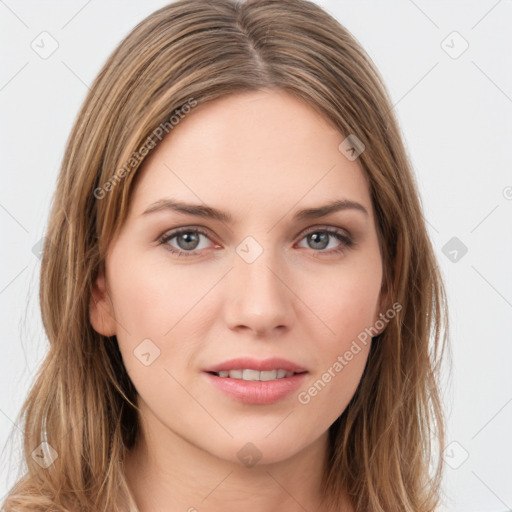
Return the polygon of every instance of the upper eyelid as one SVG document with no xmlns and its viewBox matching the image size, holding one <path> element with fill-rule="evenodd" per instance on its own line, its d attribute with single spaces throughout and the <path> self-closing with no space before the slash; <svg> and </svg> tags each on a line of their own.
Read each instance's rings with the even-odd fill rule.
<svg viewBox="0 0 512 512">
<path fill-rule="evenodd" d="M 195 225 L 188 226 L 183 226 L 169 229 L 164 232 L 158 237 L 159 239 L 170 236 L 172 237 L 177 235 L 181 233 L 181 232 L 196 231 L 206 235 L 215 237 L 212 231 L 208 228 L 203 226 Z M 301 229 L 296 236 L 297 236 L 303 233 L 306 233 L 317 230 L 329 230 L 344 231 L 348 236 L 352 236 L 350 231 L 346 228 L 341 227 L 328 224 L 318 224 Z M 208 235 L 209 232 L 212 235 Z"/>
<path fill-rule="evenodd" d="M 327 225 L 323 224 L 325 225 L 317 225 L 311 226 L 300 231 L 300 234 L 305 233 L 324 230 L 329 231 L 337 231 L 337 232 L 341 231 L 345 232 L 348 236 L 352 236 L 349 230 L 345 228 L 343 228 L 336 226 L 331 225 Z"/>
</svg>

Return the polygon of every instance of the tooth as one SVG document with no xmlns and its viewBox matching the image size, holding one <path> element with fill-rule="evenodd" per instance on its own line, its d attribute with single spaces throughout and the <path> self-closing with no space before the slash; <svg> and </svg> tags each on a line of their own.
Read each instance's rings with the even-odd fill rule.
<svg viewBox="0 0 512 512">
<path fill-rule="evenodd" d="M 217 372 L 218 376 L 224 378 L 230 377 L 228 378 L 240 379 L 248 381 L 268 381 L 292 376 L 295 372 L 288 371 L 281 369 L 262 371 L 251 369 L 238 369 L 236 370 L 225 370 Z"/>
<path fill-rule="evenodd" d="M 242 376 L 243 380 L 255 381 L 260 380 L 260 372 L 256 370 L 246 369 L 243 370 L 243 374 Z"/>
<path fill-rule="evenodd" d="M 260 374 L 260 380 L 263 381 L 273 380 L 276 379 L 277 373 L 276 369 L 271 371 L 261 371 Z"/>
</svg>

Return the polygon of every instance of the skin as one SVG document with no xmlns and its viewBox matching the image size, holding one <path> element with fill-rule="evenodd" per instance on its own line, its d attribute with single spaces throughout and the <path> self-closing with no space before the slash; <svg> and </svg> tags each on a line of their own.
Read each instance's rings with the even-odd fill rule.
<svg viewBox="0 0 512 512">
<path fill-rule="evenodd" d="M 91 324 L 105 336 L 116 335 L 126 368 L 138 392 L 142 433 L 134 449 L 127 453 L 124 466 L 128 482 L 141 512 L 239 510 L 249 503 L 253 512 L 321 510 L 320 477 L 326 461 L 328 428 L 344 410 L 358 387 L 370 347 L 370 342 L 307 404 L 300 403 L 295 392 L 272 405 L 253 405 L 237 402 L 211 385 L 203 372 L 206 367 L 239 356 L 282 357 L 303 365 L 309 371 L 299 392 L 306 390 L 326 372 L 365 328 L 374 325 L 383 309 L 381 293 L 383 270 L 369 188 L 358 160 L 351 161 L 337 148 L 345 137 L 312 108 L 287 93 L 267 90 L 233 95 L 194 108 L 149 155 L 140 171 L 127 219 L 118 238 L 111 242 L 106 260 L 106 273 L 98 276 L 90 309 Z M 233 224 L 167 210 L 141 215 L 148 206 L 165 197 L 224 209 L 234 217 Z M 363 205 L 368 214 L 351 208 L 316 219 L 299 221 L 292 219 L 294 211 L 325 204 L 335 199 L 349 199 Z M 157 242 L 162 235 L 180 227 L 202 227 L 206 232 L 195 246 L 178 236 L 166 242 L 167 246 L 199 254 L 177 256 Z M 356 245 L 332 252 L 345 244 L 331 235 L 322 246 L 304 232 L 323 233 L 326 227 L 349 233 Z M 248 235 L 254 238 L 264 251 L 253 263 L 246 262 L 235 250 Z M 147 367 L 133 353 L 144 339 L 151 339 L 161 354 Z M 250 441 L 262 455 L 256 466 L 246 467 L 236 453 Z"/>
</svg>

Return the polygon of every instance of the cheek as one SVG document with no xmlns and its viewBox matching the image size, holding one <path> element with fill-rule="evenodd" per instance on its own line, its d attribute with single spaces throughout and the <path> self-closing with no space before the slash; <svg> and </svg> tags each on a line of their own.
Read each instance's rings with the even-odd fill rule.
<svg viewBox="0 0 512 512">
<path fill-rule="evenodd" d="M 121 269 L 114 269 L 111 281 L 117 284 L 113 294 L 116 317 L 133 338 L 148 337 L 162 338 L 173 330 L 178 329 L 181 323 L 191 311 L 200 309 L 200 300 L 204 297 L 215 282 L 215 277 L 192 271 L 180 266 L 166 261 L 164 255 L 155 260 L 144 263 L 143 257 L 138 261 L 129 262 Z"/>
<path fill-rule="evenodd" d="M 328 307 L 328 312 L 331 326 L 337 338 L 343 340 L 356 337 L 361 332 L 375 324 L 378 309 L 380 290 L 380 282 L 372 279 L 370 280 L 360 280 L 349 282 L 344 282 L 342 286 L 337 287 L 335 291 L 331 294 L 332 302 Z"/>
<path fill-rule="evenodd" d="M 360 382 L 368 356 L 371 342 L 350 344 L 344 350 L 332 355 L 331 361 L 317 374 L 313 376 L 308 387 L 303 390 L 298 397 L 299 401 L 308 411 L 311 417 L 322 417 L 323 428 L 330 426 L 345 410 L 352 398 Z"/>
<path fill-rule="evenodd" d="M 312 286 L 313 280 L 308 287 L 311 307 L 322 321 L 314 324 L 321 327 L 314 336 L 311 329 L 311 339 L 315 340 L 316 370 L 298 401 L 320 414 L 325 414 L 329 421 L 334 421 L 343 411 L 348 404 L 357 388 L 366 364 L 371 345 L 371 328 L 375 325 L 380 293 L 382 272 L 379 260 L 370 260 L 341 268 L 339 272 L 331 274 L 322 290 Z"/>
<path fill-rule="evenodd" d="M 174 392 L 180 392 L 179 388 L 168 372 L 182 383 L 187 376 L 187 365 L 204 339 L 207 331 L 207 323 L 214 317 L 209 300 L 203 300 L 218 278 L 214 276 L 186 270 L 182 267 L 172 268 L 165 260 L 142 265 L 142 258 L 138 261 L 126 261 L 124 267 L 112 268 L 112 281 L 116 286 L 112 293 L 118 327 L 117 337 L 124 364 L 129 375 L 141 395 L 165 393 L 159 398 L 163 399 L 168 395 L 170 387 L 177 386 Z"/>
<path fill-rule="evenodd" d="M 125 276 L 117 275 L 118 287 L 115 291 L 116 317 L 120 317 L 123 328 L 118 329 L 117 339 L 125 368 L 139 395 L 153 413 L 165 422 L 165 411 L 191 408 L 190 399 L 179 383 L 185 382 L 187 366 L 193 346 L 189 339 L 190 333 L 187 329 L 191 324 L 187 315 L 197 301 L 193 292 L 195 284 L 181 282 L 178 272 L 165 274 L 165 269 L 156 270 L 155 266 L 148 266 L 148 271 L 143 268 L 127 270 Z"/>
<path fill-rule="evenodd" d="M 326 340 L 326 349 L 328 353 L 330 347 L 342 350 L 344 343 L 355 337 L 366 328 L 371 327 L 377 319 L 381 285 L 382 273 L 380 262 L 369 265 L 361 264 L 341 266 L 338 271 L 326 274 L 324 278 L 319 278 L 318 274 L 305 283 L 305 291 L 307 299 L 307 303 L 322 322 L 317 323 L 321 329 L 316 333 Z"/>
<path fill-rule="evenodd" d="M 315 349 L 316 359 L 315 370 L 310 379 L 297 398 L 299 402 L 307 408 L 312 417 L 322 417 L 324 426 L 332 424 L 343 412 L 352 398 L 360 382 L 368 357 L 372 341 L 367 329 L 373 325 L 371 322 L 378 294 L 369 295 L 358 288 L 345 290 L 352 293 L 341 296 L 338 294 L 335 303 L 336 307 L 331 310 L 332 315 L 326 322 L 334 333 L 315 337 Z"/>
</svg>

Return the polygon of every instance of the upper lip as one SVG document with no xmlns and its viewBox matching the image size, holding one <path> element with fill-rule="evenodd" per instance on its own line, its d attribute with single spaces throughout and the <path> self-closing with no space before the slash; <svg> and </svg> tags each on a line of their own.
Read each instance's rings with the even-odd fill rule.
<svg viewBox="0 0 512 512">
<path fill-rule="evenodd" d="M 251 369 L 261 371 L 267 371 L 281 369 L 292 372 L 298 373 L 307 372 L 306 368 L 291 361 L 281 358 L 271 358 L 260 360 L 248 357 L 241 357 L 225 361 L 207 368 L 203 371 L 212 372 L 226 371 L 240 369 Z"/>
</svg>

